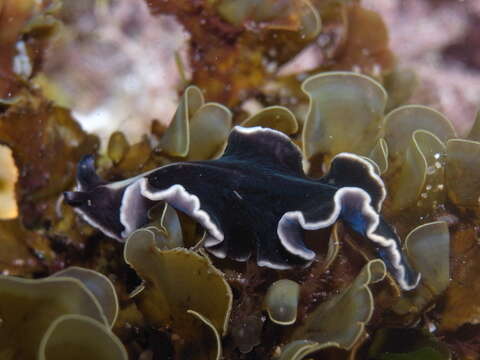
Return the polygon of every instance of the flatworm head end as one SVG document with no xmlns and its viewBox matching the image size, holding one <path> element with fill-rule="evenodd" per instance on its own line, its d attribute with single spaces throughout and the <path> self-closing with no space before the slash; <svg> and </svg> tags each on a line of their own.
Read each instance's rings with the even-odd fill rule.
<svg viewBox="0 0 480 360">
<path fill-rule="evenodd" d="M 67 191 L 63 193 L 65 203 L 73 207 L 78 214 L 87 222 L 94 227 L 99 229 L 107 235 L 118 240 L 122 239 L 121 233 L 124 229 L 119 219 L 119 209 L 121 204 L 121 200 L 124 189 L 117 189 L 113 186 L 109 185 L 98 176 L 95 169 L 95 160 L 93 156 L 87 154 L 79 163 L 77 167 L 77 187 L 75 191 Z"/>
</svg>

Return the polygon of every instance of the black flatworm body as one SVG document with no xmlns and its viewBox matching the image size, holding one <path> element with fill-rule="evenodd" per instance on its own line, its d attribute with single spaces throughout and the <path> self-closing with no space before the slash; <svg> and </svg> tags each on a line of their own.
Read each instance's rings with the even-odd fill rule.
<svg viewBox="0 0 480 360">
<path fill-rule="evenodd" d="M 302 167 L 302 156 L 297 146 L 284 134 L 274 130 L 259 127 L 251 128 L 235 127 L 230 134 L 227 147 L 222 157 L 215 160 L 173 163 L 124 181 L 109 183 L 103 181 L 96 175 L 93 157 L 86 157 L 79 163 L 77 177 L 78 182 L 77 191 L 64 193 L 66 202 L 75 207 L 85 220 L 108 235 L 121 241 L 132 232 L 148 222 L 148 212 L 158 201 L 164 201 L 195 219 L 207 231 L 203 246 L 217 257 L 228 257 L 240 261 L 246 261 L 254 252 L 258 265 L 278 269 L 285 269 L 309 264 L 315 258 L 315 253 L 306 247 L 303 240 L 304 230 L 314 230 L 327 227 L 340 220 L 372 242 L 377 252 L 403 289 L 408 290 L 417 286 L 420 277 L 410 266 L 401 249 L 399 239 L 391 227 L 384 221 L 379 213 L 386 194 L 383 183 L 369 162 L 354 154 L 342 153 L 333 158 L 329 174 L 317 180 L 306 177 Z"/>
</svg>

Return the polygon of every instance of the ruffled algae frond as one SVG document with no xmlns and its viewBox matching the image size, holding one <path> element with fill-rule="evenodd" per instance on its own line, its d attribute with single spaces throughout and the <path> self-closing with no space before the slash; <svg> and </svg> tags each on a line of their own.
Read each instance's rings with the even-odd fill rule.
<svg viewBox="0 0 480 360">
<path fill-rule="evenodd" d="M 95 359 L 127 359 L 125 348 L 110 329 L 118 313 L 118 301 L 111 282 L 101 274 L 87 269 L 77 268 L 68 268 L 47 278 L 33 280 L 7 276 L 3 275 L 0 279 L 2 330 L 1 351 L 6 358 L 39 359 L 57 359 L 64 358 L 67 352 L 74 351 L 69 357 L 73 359 L 82 359 L 88 357 Z"/>
</svg>

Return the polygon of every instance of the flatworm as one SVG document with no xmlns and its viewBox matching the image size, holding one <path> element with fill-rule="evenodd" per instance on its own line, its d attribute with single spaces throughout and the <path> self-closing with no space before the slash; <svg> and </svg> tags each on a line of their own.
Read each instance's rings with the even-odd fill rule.
<svg viewBox="0 0 480 360">
<path fill-rule="evenodd" d="M 77 191 L 65 193 L 65 201 L 74 207 L 85 220 L 111 237 L 122 241 L 132 232 L 148 222 L 148 212 L 158 201 L 163 201 L 193 218 L 207 231 L 203 246 L 211 253 L 220 258 L 228 257 L 240 261 L 245 261 L 250 258 L 254 249 L 258 265 L 278 269 L 286 269 L 311 263 L 315 256 L 314 252 L 306 247 L 303 240 L 305 230 L 314 230 L 327 227 L 341 220 L 358 233 L 372 241 L 378 256 L 382 258 L 402 289 L 411 290 L 418 284 L 420 277 L 411 267 L 402 251 L 398 237 L 392 228 L 384 221 L 379 212 L 386 195 L 384 184 L 369 162 L 354 154 L 342 153 L 336 156 L 327 175 L 319 179 L 307 178 L 302 168 L 302 155 L 297 146 L 283 133 L 262 127 L 246 128 L 237 126 L 232 130 L 223 156 L 214 160 L 173 163 L 120 182 L 108 183 L 99 178 L 95 171 L 94 158 L 88 155 L 79 164 L 77 172 Z"/>
</svg>

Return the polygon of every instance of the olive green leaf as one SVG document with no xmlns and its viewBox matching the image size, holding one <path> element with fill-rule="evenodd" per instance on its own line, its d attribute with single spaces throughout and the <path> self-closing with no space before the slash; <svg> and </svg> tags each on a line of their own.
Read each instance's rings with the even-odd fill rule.
<svg viewBox="0 0 480 360">
<path fill-rule="evenodd" d="M 382 86 L 372 79 L 366 76 L 350 72 L 330 72 L 318 74 L 309 78 L 302 83 L 302 90 L 309 96 L 309 108 L 303 130 L 302 137 L 304 154 L 308 160 L 319 154 L 323 155 L 328 160 L 340 152 L 351 152 L 367 156 L 373 148 L 379 138 L 387 95 Z"/>
</svg>

